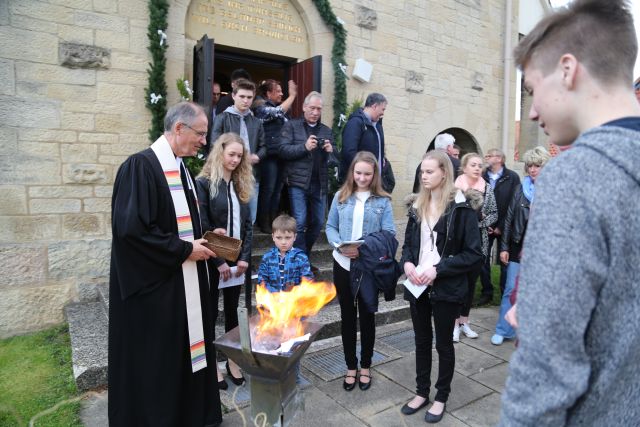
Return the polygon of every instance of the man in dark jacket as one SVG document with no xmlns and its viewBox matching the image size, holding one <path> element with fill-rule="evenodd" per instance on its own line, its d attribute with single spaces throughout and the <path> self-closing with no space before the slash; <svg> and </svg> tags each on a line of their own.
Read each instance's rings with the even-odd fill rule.
<svg viewBox="0 0 640 427">
<path fill-rule="evenodd" d="M 285 123 L 282 129 L 279 150 L 279 156 L 286 163 L 285 174 L 285 181 L 288 185 L 289 196 L 292 215 L 297 220 L 297 235 L 294 246 L 303 250 L 310 254 L 312 247 L 319 235 L 325 219 L 325 215 L 328 180 L 327 172 L 329 160 L 333 159 L 334 141 L 331 129 L 320 122 L 320 118 L 323 105 L 323 99 L 321 94 L 315 91 L 308 94 L 303 103 L 303 118 L 291 120 Z"/>
<path fill-rule="evenodd" d="M 208 144 L 207 147 L 213 144 L 221 134 L 228 132 L 233 132 L 239 134 L 243 141 L 246 149 L 249 153 L 249 158 L 253 168 L 253 173 L 256 180 L 255 191 L 249 203 L 252 223 L 255 223 L 257 211 L 257 205 L 260 175 L 259 162 L 266 157 L 267 153 L 265 142 L 265 137 L 262 122 L 254 116 L 250 109 L 255 93 L 255 83 L 245 80 L 241 80 L 237 82 L 232 94 L 234 101 L 234 105 L 229 107 L 215 118 L 212 130 L 211 138 L 212 144 Z"/>
<path fill-rule="evenodd" d="M 367 96 L 364 108 L 361 108 L 351 114 L 344 128 L 342 138 L 341 165 L 341 179 L 342 181 L 351 163 L 357 152 L 362 151 L 369 151 L 375 155 L 380 169 L 381 177 L 385 161 L 384 140 L 384 134 L 382 124 L 382 118 L 387 106 L 387 100 L 381 93 L 372 93 Z M 391 192 L 389 188 L 385 188 L 385 191 Z"/>
<path fill-rule="evenodd" d="M 489 255 L 493 246 L 494 239 L 500 242 L 500 237 L 504 229 L 504 224 L 509 204 L 520 181 L 519 176 L 513 171 L 505 167 L 505 154 L 500 150 L 496 148 L 487 151 L 485 158 L 488 166 L 483 175 L 484 179 L 488 182 L 493 189 L 498 210 L 498 221 L 489 228 Z M 493 286 L 491 282 L 491 269 L 490 256 L 488 256 L 483 266 L 481 273 L 482 292 L 477 304 L 482 305 L 489 303 L 493 298 Z M 501 268 L 500 281 L 500 289 L 503 290 L 506 278 L 506 267 L 498 262 Z"/>
<path fill-rule="evenodd" d="M 251 81 L 251 77 L 249 73 L 244 69 L 240 68 L 235 70 L 231 73 L 230 80 L 232 91 L 234 90 L 239 80 L 246 80 Z M 230 106 L 234 105 L 234 100 L 231 92 L 218 101 L 215 111 L 216 116 L 220 114 L 226 110 Z"/>
</svg>

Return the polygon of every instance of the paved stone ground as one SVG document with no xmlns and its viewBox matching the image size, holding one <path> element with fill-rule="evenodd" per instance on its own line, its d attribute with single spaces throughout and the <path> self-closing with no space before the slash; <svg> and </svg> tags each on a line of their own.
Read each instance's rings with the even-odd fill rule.
<svg viewBox="0 0 640 427">
<path fill-rule="evenodd" d="M 341 351 L 340 338 L 336 337 L 314 343 L 303 360 L 302 375 L 309 381 L 302 389 L 305 401 L 305 409 L 298 414 L 292 424 L 296 426 L 312 427 L 319 426 L 343 426 L 400 427 L 423 426 L 425 409 L 411 416 L 405 416 L 400 413 L 401 406 L 412 397 L 415 389 L 415 355 L 410 349 L 390 346 L 385 338 L 412 329 L 410 320 L 377 328 L 376 351 L 383 359 L 372 367 L 373 382 L 372 387 L 364 392 L 357 388 L 350 392 L 342 390 L 342 377 L 331 376 L 324 372 L 319 372 L 309 361 L 309 356 Z M 507 341 L 501 346 L 493 346 L 490 341 L 498 314 L 498 307 L 473 309 L 471 313 L 473 328 L 480 334 L 477 339 L 462 338 L 461 343 L 456 345 L 456 370 L 445 417 L 439 424 L 444 427 L 453 426 L 495 426 L 499 417 L 500 399 L 507 373 L 508 361 L 514 349 L 513 342 Z M 233 404 L 235 387 L 231 386 L 229 390 L 221 393 L 221 400 L 226 407 L 231 408 L 224 416 L 223 427 L 242 426 L 252 426 L 246 390 L 238 390 L 236 396 L 241 402 Z M 107 391 L 85 402 L 81 415 L 86 427 L 106 427 Z M 437 353 L 433 349 L 434 365 L 432 371 L 432 382 L 437 372 Z M 429 398 L 434 397 L 434 390 Z"/>
</svg>

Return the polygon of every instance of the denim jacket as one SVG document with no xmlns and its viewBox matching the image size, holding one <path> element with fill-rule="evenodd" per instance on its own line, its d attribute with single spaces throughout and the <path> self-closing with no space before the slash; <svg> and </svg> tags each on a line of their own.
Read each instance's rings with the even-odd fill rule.
<svg viewBox="0 0 640 427">
<path fill-rule="evenodd" d="M 314 278 L 307 255 L 301 250 L 294 247 L 285 254 L 284 280 L 281 280 L 279 266 L 280 255 L 277 247 L 273 247 L 269 251 L 265 253 L 260 264 L 258 272 L 258 284 L 263 283 L 270 292 L 279 292 L 284 290 L 289 286 L 298 286 L 303 276 L 312 281 Z"/>
<path fill-rule="evenodd" d="M 355 195 L 351 195 L 343 204 L 338 201 L 340 192 L 337 192 L 332 202 L 326 225 L 326 233 L 328 241 L 332 244 L 352 240 L 353 211 L 355 207 L 356 199 Z M 383 230 L 389 231 L 395 235 L 396 231 L 393 216 L 392 206 L 389 198 L 376 196 L 372 195 L 366 200 L 364 210 L 362 237 L 375 232 Z"/>
</svg>

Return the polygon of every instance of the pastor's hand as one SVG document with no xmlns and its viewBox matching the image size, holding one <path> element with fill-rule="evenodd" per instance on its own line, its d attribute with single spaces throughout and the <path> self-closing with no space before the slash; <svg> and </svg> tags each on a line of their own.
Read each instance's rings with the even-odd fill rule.
<svg viewBox="0 0 640 427">
<path fill-rule="evenodd" d="M 207 242 L 205 239 L 197 239 L 192 242 L 192 251 L 188 258 L 189 260 L 194 261 L 206 260 L 212 257 L 216 257 L 217 255 L 203 244 Z"/>
</svg>

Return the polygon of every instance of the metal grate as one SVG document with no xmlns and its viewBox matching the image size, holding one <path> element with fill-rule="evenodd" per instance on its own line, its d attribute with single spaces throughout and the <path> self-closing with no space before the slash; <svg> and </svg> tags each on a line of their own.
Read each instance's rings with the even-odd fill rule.
<svg viewBox="0 0 640 427">
<path fill-rule="evenodd" d="M 415 351 L 415 337 L 413 329 L 404 331 L 379 338 L 379 341 L 396 349 L 402 352 L 409 353 Z"/>
<path fill-rule="evenodd" d="M 307 355 L 303 359 L 302 363 L 306 368 L 326 381 L 335 379 L 344 375 L 346 369 L 342 347 L 338 346 L 331 349 L 329 351 Z M 389 357 L 374 350 L 372 358 L 372 364 L 381 363 Z M 357 345 L 356 354 L 360 354 L 361 349 L 360 345 Z"/>
</svg>

